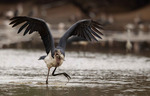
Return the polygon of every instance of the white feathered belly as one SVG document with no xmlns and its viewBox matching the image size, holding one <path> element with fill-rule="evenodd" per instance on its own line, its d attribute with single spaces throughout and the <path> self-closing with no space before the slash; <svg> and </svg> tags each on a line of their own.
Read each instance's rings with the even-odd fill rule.
<svg viewBox="0 0 150 96">
<path fill-rule="evenodd" d="M 51 53 L 49 53 L 45 58 L 44 60 L 48 68 L 54 67 L 58 67 L 58 66 L 62 65 L 63 61 L 64 60 L 60 60 L 59 64 L 58 61 L 57 63 L 55 56 L 54 59 L 51 55 Z"/>
</svg>

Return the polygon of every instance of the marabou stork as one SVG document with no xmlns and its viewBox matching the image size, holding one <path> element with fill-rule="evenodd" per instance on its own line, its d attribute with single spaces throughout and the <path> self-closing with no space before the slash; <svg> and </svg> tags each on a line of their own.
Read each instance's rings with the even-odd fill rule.
<svg viewBox="0 0 150 96">
<path fill-rule="evenodd" d="M 45 49 L 47 54 L 46 56 L 42 56 L 38 59 L 40 60 L 44 60 L 47 65 L 48 69 L 47 79 L 46 80 L 46 84 L 48 84 L 48 78 L 50 70 L 50 68 L 55 67 L 54 71 L 52 72 L 52 76 L 63 75 L 69 80 L 72 78 L 68 75 L 68 74 L 64 72 L 65 73 L 60 73 L 56 74 L 55 72 L 57 68 L 58 67 L 63 63 L 65 56 L 65 51 L 67 40 L 67 39 L 71 37 L 76 36 L 83 38 L 89 41 L 98 41 L 97 38 L 100 39 L 101 39 L 100 35 L 104 35 L 101 33 L 102 25 L 97 22 L 90 19 L 80 20 L 71 26 L 62 37 L 61 37 L 59 42 L 56 48 L 55 48 L 54 44 L 54 40 L 50 31 L 45 21 L 41 19 L 37 18 L 33 18 L 24 16 L 18 16 L 10 19 L 11 21 L 11 23 L 9 23 L 14 25 L 11 27 L 14 27 L 22 23 L 24 23 L 20 28 L 18 31 L 19 34 L 24 28 L 26 29 L 23 35 L 25 35 L 28 33 L 30 34 L 36 31 L 37 32 L 39 33 L 44 44 Z"/>
</svg>

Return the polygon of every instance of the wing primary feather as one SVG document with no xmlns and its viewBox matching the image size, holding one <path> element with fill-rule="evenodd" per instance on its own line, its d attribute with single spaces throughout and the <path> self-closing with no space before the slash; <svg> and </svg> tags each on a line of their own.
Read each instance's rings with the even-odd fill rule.
<svg viewBox="0 0 150 96">
<path fill-rule="evenodd" d="M 101 26 L 101 27 L 103 26 L 99 23 L 95 21 L 91 21 L 97 25 Z"/>
<path fill-rule="evenodd" d="M 92 25 L 97 28 L 100 29 L 104 30 L 102 26 L 96 25 L 98 24 L 93 23 Z"/>
<path fill-rule="evenodd" d="M 87 32 L 91 39 L 96 40 L 94 41 L 99 41 L 91 34 L 91 30 L 87 29 L 89 28 L 86 28 Z"/>
<path fill-rule="evenodd" d="M 98 34 L 89 27 L 88 26 L 88 30 L 91 30 L 92 34 L 101 39 L 102 39 Z"/>
<path fill-rule="evenodd" d="M 8 24 L 10 25 L 14 23 L 16 23 L 17 20 L 14 20 Z"/>
<path fill-rule="evenodd" d="M 26 31 L 22 34 L 25 35 L 28 33 L 30 34 L 34 32 L 35 31 L 37 31 L 40 35 L 44 45 L 45 49 L 45 50 L 47 54 L 51 51 L 53 52 L 55 47 L 54 44 L 54 38 L 53 40 L 52 35 L 47 25 L 46 26 L 46 22 L 43 20 L 38 18 L 34 18 L 23 16 L 17 16 L 19 17 L 14 17 L 10 19 L 11 21 L 12 27 L 14 27 L 22 23 L 25 23 L 19 28 L 18 33 L 20 33 L 24 28 L 25 30 Z"/>
<path fill-rule="evenodd" d="M 33 24 L 29 32 L 29 34 L 34 33 L 32 32 L 36 30 L 34 30 L 35 24 Z"/>
<path fill-rule="evenodd" d="M 28 24 L 27 22 L 23 25 L 22 25 L 18 31 L 18 35 Z"/>
<path fill-rule="evenodd" d="M 99 41 L 96 39 L 101 38 L 102 33 L 98 31 L 100 31 L 102 28 L 103 30 L 102 25 L 95 21 L 93 21 L 89 19 L 84 19 L 86 20 L 81 20 L 72 25 L 67 31 L 61 38 L 58 44 L 58 46 L 62 47 L 65 51 L 66 45 L 67 42 L 66 42 L 68 38 L 72 36 L 76 36 L 81 37 L 89 41 Z"/>
<path fill-rule="evenodd" d="M 21 17 L 14 17 L 9 20 L 15 20 Z"/>
<path fill-rule="evenodd" d="M 102 33 L 93 26 L 91 26 L 92 30 L 98 33 L 99 34 L 103 35 L 103 33 Z"/>
<path fill-rule="evenodd" d="M 31 28 L 32 26 L 33 25 L 29 24 L 25 31 L 23 35 L 25 36 Z"/>
<path fill-rule="evenodd" d="M 16 23 L 11 27 L 14 27 L 26 21 L 20 20 L 16 20 Z"/>
</svg>

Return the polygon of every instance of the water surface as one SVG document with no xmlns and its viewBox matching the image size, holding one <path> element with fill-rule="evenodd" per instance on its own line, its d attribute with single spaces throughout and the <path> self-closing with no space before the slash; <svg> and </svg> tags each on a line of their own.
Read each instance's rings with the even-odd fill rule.
<svg viewBox="0 0 150 96">
<path fill-rule="evenodd" d="M 65 60 L 62 66 L 59 67 L 56 71 L 57 73 L 61 72 L 65 72 L 69 74 L 72 78 L 69 82 L 64 76 L 59 76 L 55 77 L 50 75 L 49 78 L 49 83 L 47 86 L 45 83 L 47 73 L 47 69 L 44 61 L 39 61 L 38 59 L 41 55 L 45 55 L 45 52 L 37 50 L 36 51 L 30 50 L 18 50 L 10 49 L 5 50 L 1 49 L 0 52 L 0 96 L 114 96 L 149 96 L 150 92 L 150 58 L 146 57 L 136 56 L 130 55 L 111 54 L 95 53 L 87 53 L 84 57 L 82 52 L 79 54 L 75 52 L 67 52 Z M 53 67 L 51 73 L 54 69 Z"/>
</svg>

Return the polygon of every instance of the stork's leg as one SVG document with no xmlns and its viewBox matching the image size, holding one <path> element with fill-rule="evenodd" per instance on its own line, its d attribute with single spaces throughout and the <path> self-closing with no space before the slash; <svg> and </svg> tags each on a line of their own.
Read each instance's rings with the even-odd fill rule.
<svg viewBox="0 0 150 96">
<path fill-rule="evenodd" d="M 48 68 L 48 72 L 46 82 L 46 84 L 48 84 L 48 80 L 50 69 L 51 68 Z"/>
<path fill-rule="evenodd" d="M 57 68 L 56 66 L 52 74 L 54 76 L 60 75 L 64 75 L 69 81 L 71 78 L 68 74 L 64 72 L 65 73 L 61 73 L 55 74 L 55 72 Z"/>
</svg>

